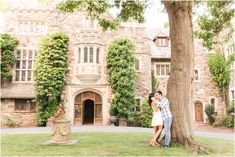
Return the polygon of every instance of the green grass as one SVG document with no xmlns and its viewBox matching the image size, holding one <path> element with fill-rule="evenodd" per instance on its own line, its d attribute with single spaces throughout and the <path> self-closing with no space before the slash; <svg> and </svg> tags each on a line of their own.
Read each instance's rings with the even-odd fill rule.
<svg viewBox="0 0 235 157">
<path fill-rule="evenodd" d="M 71 139 L 78 139 L 78 143 L 72 146 L 68 146 L 48 145 L 50 146 L 40 145 L 44 142 L 50 139 L 51 135 L 47 134 L 22 134 L 6 135 L 2 135 L 1 144 L 1 150 L 2 156 L 45 156 L 43 155 L 52 156 L 50 155 L 59 156 L 114 156 L 168 156 L 188 156 L 193 155 L 190 149 L 187 149 L 181 146 L 174 146 L 170 149 L 156 148 L 148 146 L 148 142 L 151 138 L 151 134 L 145 133 L 74 133 L 71 135 Z M 228 155 L 234 156 L 234 145 L 233 141 L 205 138 L 197 138 L 200 144 L 207 147 L 212 153 L 206 155 L 217 155 L 221 156 Z"/>
</svg>

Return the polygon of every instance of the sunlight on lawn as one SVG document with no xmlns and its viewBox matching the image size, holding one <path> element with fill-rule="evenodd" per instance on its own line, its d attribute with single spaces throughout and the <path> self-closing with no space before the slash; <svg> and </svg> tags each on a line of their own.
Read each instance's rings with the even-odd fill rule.
<svg viewBox="0 0 235 157">
<path fill-rule="evenodd" d="M 7 135 L 3 135 L 1 142 L 2 154 L 3 156 L 7 155 L 7 156 L 11 155 L 18 156 L 22 155 L 25 156 L 34 156 L 55 155 L 72 156 L 76 155 L 83 156 L 87 155 L 92 156 L 108 155 L 123 156 L 134 156 L 138 155 L 149 156 L 179 156 L 186 155 L 188 156 L 193 155 L 191 150 L 183 148 L 182 146 L 173 146 L 171 149 L 155 148 L 147 145 L 151 137 L 151 134 L 145 133 L 74 133 L 71 135 L 71 139 L 78 139 L 78 144 L 71 146 L 57 146 L 59 145 L 48 146 L 40 145 L 44 142 L 50 139 L 52 137 L 48 134 L 29 134 Z M 196 138 L 202 145 L 207 147 L 212 153 L 207 155 L 221 155 L 219 156 L 228 155 L 234 156 L 233 149 L 234 145 L 233 141 L 215 139 L 203 138 Z"/>
</svg>

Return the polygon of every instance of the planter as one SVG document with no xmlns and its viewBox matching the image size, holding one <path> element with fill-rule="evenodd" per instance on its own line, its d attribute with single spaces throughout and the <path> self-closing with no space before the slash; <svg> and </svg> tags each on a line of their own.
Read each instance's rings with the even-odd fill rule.
<svg viewBox="0 0 235 157">
<path fill-rule="evenodd" d="M 56 122 L 52 122 L 52 139 L 48 141 L 43 143 L 43 145 L 59 144 L 62 145 L 73 145 L 77 143 L 77 140 L 69 140 L 69 135 L 71 131 L 71 125 L 69 120 L 63 119 L 61 120 L 57 120 Z"/>
<path fill-rule="evenodd" d="M 127 126 L 127 119 L 125 118 L 119 118 L 119 126 Z"/>
<path fill-rule="evenodd" d="M 57 120 L 57 121 L 52 123 L 52 137 L 51 142 L 55 143 L 59 143 L 69 141 L 69 134 L 71 130 L 71 125 L 69 120 Z"/>
<path fill-rule="evenodd" d="M 110 121 L 110 125 L 114 126 L 115 123 L 117 119 L 116 116 L 110 116 L 109 121 Z"/>
</svg>

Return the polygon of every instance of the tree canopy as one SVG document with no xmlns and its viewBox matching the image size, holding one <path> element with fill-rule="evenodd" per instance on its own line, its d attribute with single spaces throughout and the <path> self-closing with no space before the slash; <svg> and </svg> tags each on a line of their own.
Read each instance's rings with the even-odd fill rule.
<svg viewBox="0 0 235 157">
<path fill-rule="evenodd" d="M 203 40 L 203 46 L 204 46 L 210 50 L 214 49 L 216 44 L 221 44 L 221 42 L 226 42 L 230 39 L 232 38 L 232 34 L 234 30 L 233 26 L 232 25 L 232 20 L 234 16 L 235 9 L 231 8 L 234 3 L 234 1 L 230 0 L 226 0 L 228 1 L 216 1 L 200 2 L 203 3 L 206 7 L 206 9 L 203 15 L 199 17 L 197 23 L 198 21 L 199 30 L 195 32 L 198 38 Z M 219 39 L 217 38 L 221 37 L 224 39 Z"/>
<path fill-rule="evenodd" d="M 146 1 L 129 1 L 117 0 L 113 1 L 101 0 L 97 1 L 93 0 L 85 0 L 87 1 L 80 0 L 82 1 L 67 0 L 67 1 L 60 3 L 57 7 L 58 10 L 64 12 L 70 13 L 83 10 L 87 11 L 88 15 L 93 18 L 97 20 L 98 20 L 99 25 L 104 29 L 102 30 L 113 29 L 117 29 L 118 26 L 120 22 L 125 22 L 129 20 L 133 20 L 142 23 L 144 22 L 144 12 L 147 5 L 146 6 Z M 107 18 L 107 12 L 110 8 L 120 10 L 116 18 Z"/>
</svg>

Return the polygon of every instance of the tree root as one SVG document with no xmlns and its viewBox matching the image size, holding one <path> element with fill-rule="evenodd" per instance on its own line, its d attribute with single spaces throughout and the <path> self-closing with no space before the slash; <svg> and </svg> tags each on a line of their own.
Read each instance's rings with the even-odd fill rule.
<svg viewBox="0 0 235 157">
<path fill-rule="evenodd" d="M 184 137 L 184 138 L 179 140 L 178 138 L 178 140 L 174 139 L 175 142 L 184 146 L 191 149 L 193 152 L 193 154 L 197 155 L 200 154 L 209 154 L 210 152 L 207 148 L 202 146 L 198 144 L 199 143 L 195 141 L 193 137 L 192 139 L 191 135 L 190 137 Z"/>
</svg>

